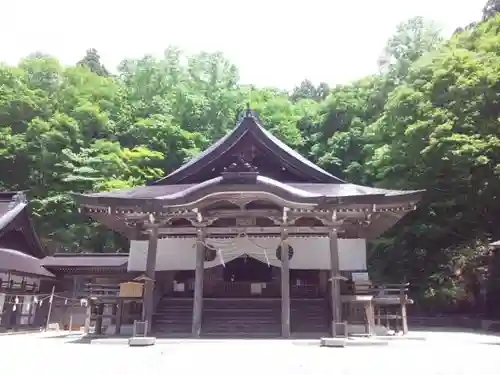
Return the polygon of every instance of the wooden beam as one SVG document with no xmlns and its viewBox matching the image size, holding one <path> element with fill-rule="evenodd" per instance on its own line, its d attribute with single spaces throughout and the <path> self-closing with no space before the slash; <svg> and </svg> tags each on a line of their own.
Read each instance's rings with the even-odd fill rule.
<svg viewBox="0 0 500 375">
<path fill-rule="evenodd" d="M 206 235 L 235 235 L 243 232 L 247 234 L 256 235 L 274 234 L 279 235 L 281 232 L 281 227 L 278 226 L 274 227 L 209 227 L 205 228 Z M 300 234 L 319 234 L 328 235 L 329 231 L 329 227 L 288 227 L 288 231 L 289 235 Z M 181 228 L 166 227 L 162 228 L 159 228 L 159 235 L 189 235 L 196 236 L 198 229 L 193 227 L 183 227 Z"/>
<path fill-rule="evenodd" d="M 241 210 L 235 209 L 207 209 L 204 215 L 206 217 L 227 218 L 244 217 L 259 217 L 278 216 L 282 215 L 282 211 L 277 209 L 245 209 Z"/>
</svg>

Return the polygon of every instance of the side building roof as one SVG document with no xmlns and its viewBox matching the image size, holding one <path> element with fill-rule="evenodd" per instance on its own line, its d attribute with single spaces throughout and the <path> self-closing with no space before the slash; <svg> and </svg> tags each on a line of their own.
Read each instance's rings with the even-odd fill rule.
<svg viewBox="0 0 500 375">
<path fill-rule="evenodd" d="M 66 274 L 90 274 L 120 273 L 127 272 L 128 257 L 128 253 L 57 253 L 52 256 L 48 256 L 41 260 L 41 264 L 44 268 L 57 275 Z"/>
<path fill-rule="evenodd" d="M 33 223 L 31 219 L 27 200 L 24 191 L 17 192 L 0 192 L 0 246 L 6 248 L 17 250 L 37 258 L 43 258 L 46 254 L 35 231 Z"/>
<path fill-rule="evenodd" d="M 46 278 L 54 277 L 54 275 L 40 265 L 40 261 L 45 255 L 43 248 L 35 231 L 29 214 L 27 201 L 24 192 L 0 192 L 0 271 L 9 272 L 23 275 L 36 276 Z"/>
</svg>

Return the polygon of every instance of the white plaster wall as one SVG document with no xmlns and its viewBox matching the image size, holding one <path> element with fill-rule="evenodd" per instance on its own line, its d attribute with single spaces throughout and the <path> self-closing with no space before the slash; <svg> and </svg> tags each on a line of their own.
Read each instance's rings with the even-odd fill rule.
<svg viewBox="0 0 500 375">
<path fill-rule="evenodd" d="M 281 263 L 276 256 L 276 250 L 280 243 L 280 238 L 276 237 L 258 238 L 248 238 L 244 237 L 236 239 L 206 239 L 207 245 L 217 249 L 218 254 L 214 261 L 205 262 L 205 269 L 226 263 L 244 254 L 248 255 L 265 263 L 279 267 Z M 294 254 L 290 262 L 290 269 L 321 269 L 326 270 L 330 268 L 329 237 L 291 237 L 287 240 L 294 250 Z M 156 264 L 156 271 L 177 270 L 191 270 L 195 268 L 196 254 L 195 238 L 169 238 L 159 240 Z M 339 239 L 339 264 L 341 270 L 366 270 L 366 239 Z M 131 241 L 128 267 L 129 271 L 145 271 L 148 241 Z"/>
</svg>

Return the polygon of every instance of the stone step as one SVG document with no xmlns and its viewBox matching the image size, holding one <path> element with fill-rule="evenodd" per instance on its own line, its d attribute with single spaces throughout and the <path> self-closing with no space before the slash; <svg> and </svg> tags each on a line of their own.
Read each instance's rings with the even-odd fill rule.
<svg viewBox="0 0 500 375">
<path fill-rule="evenodd" d="M 280 329 L 273 327 L 261 327 L 235 326 L 233 327 L 203 327 L 202 332 L 205 333 L 213 333 L 211 334 L 220 333 L 228 333 L 237 332 L 244 333 L 242 332 L 251 333 L 267 333 L 280 332 Z"/>
<path fill-rule="evenodd" d="M 173 334 L 177 333 L 180 334 L 184 334 L 188 335 L 191 334 L 191 327 L 189 327 L 185 329 L 172 329 L 168 328 L 162 329 L 160 328 L 156 328 L 154 332 L 156 333 L 169 334 Z"/>
<path fill-rule="evenodd" d="M 222 311 L 223 312 L 206 312 L 205 311 L 204 316 L 225 317 L 233 317 L 233 316 L 237 317 L 241 316 L 242 317 L 267 317 L 271 318 L 274 317 L 279 317 L 282 315 L 278 312 L 272 312 L 254 313 L 242 311 L 242 312 L 236 314 Z"/>
<path fill-rule="evenodd" d="M 172 319 L 168 319 L 160 318 L 162 319 L 157 319 L 153 321 L 153 324 L 162 325 L 168 324 L 169 325 L 190 325 L 192 324 L 192 320 L 191 319 L 187 320 Z"/>
<path fill-rule="evenodd" d="M 218 338 L 222 339 L 227 338 L 241 338 L 241 337 L 258 339 L 259 338 L 279 338 L 282 334 L 279 332 L 264 332 L 260 333 L 252 332 L 227 332 L 223 333 L 211 332 L 202 332 L 202 337 L 211 338 Z"/>
<path fill-rule="evenodd" d="M 241 305 L 243 306 L 226 306 L 218 305 L 220 306 L 210 305 L 212 306 L 203 305 L 203 310 L 206 311 L 226 311 L 236 313 L 243 311 L 263 312 L 264 311 L 280 311 L 281 307 L 280 306 L 276 307 L 265 307 L 247 306 Z"/>
<path fill-rule="evenodd" d="M 206 324 L 217 324 L 221 325 L 240 324 L 280 324 L 280 321 L 277 319 L 270 320 L 258 319 L 241 319 L 235 318 L 223 320 L 219 319 L 210 319 L 205 317 L 203 321 Z"/>
<path fill-rule="evenodd" d="M 255 331 L 279 331 L 279 330 L 277 325 L 255 325 L 239 324 L 221 325 L 217 325 L 203 324 L 203 331 L 208 332 L 217 331 L 246 331 L 250 332 Z"/>
</svg>

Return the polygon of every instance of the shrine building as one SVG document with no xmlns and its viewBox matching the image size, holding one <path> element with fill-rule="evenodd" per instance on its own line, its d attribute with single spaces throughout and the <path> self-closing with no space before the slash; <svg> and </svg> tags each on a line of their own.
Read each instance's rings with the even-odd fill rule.
<svg viewBox="0 0 500 375">
<path fill-rule="evenodd" d="M 236 127 L 220 140 L 181 167 L 148 186 L 95 194 L 76 194 L 75 198 L 82 212 L 130 239 L 129 256 L 56 256 L 47 258 L 43 265 L 54 274 L 89 276 L 99 269 L 99 279 L 115 285 L 115 293 L 96 294 L 91 315 L 96 319 L 99 333 L 106 331 L 102 326 L 104 317 L 114 333 L 125 333 L 133 317 L 147 321 L 147 331 L 155 334 L 195 336 L 244 336 L 289 337 L 307 333 L 336 335 L 344 321 L 353 327 L 352 305 L 361 302 L 361 322 L 373 330 L 375 323 L 371 298 L 355 298 L 348 285 L 368 283 L 366 240 L 375 239 L 415 208 L 423 191 L 395 191 L 351 184 L 334 176 L 300 155 L 263 128 L 254 112 L 248 111 Z M 145 287 L 140 298 L 121 298 L 116 288 L 119 282 L 136 279 L 138 275 Z M 402 292 L 396 303 L 407 304 Z"/>
</svg>

